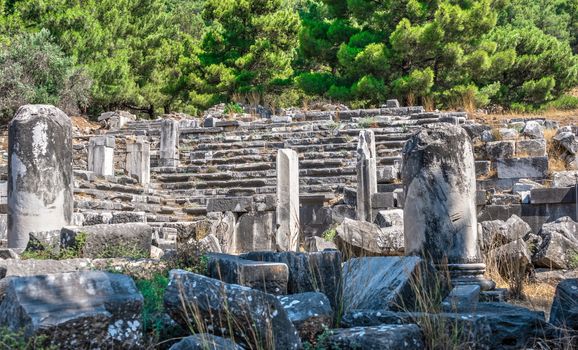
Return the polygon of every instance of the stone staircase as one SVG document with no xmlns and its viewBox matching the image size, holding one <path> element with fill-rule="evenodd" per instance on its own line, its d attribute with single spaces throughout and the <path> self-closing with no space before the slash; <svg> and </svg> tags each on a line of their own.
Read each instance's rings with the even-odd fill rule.
<svg viewBox="0 0 578 350">
<path fill-rule="evenodd" d="M 381 116 L 378 109 L 361 115 L 367 116 L 336 123 L 317 116 L 316 120 L 287 123 L 222 121 L 214 127 L 189 127 L 181 123 L 179 143 L 180 167 L 158 167 L 159 139 L 161 124 L 160 120 L 129 122 L 123 129 L 107 132 L 116 136 L 115 159 L 116 177 L 98 178 L 91 173 L 83 172 L 83 162 L 75 162 L 75 207 L 78 212 L 135 211 L 146 212 L 147 222 L 166 222 L 189 221 L 206 214 L 208 198 L 251 196 L 263 201 L 268 196 L 274 200 L 276 189 L 276 155 L 279 148 L 291 148 L 299 154 L 300 192 L 301 197 L 317 197 L 329 202 L 343 191 L 343 187 L 356 187 L 356 152 L 358 133 L 365 128 L 371 128 L 375 132 L 378 166 L 390 165 L 401 160 L 401 151 L 406 140 L 425 124 L 436 122 L 445 114 L 435 113 L 425 113 L 415 109 L 408 115 Z M 135 180 L 121 174 L 126 153 L 125 139 L 137 135 L 146 135 L 151 143 L 151 184 L 146 187 L 139 186 Z M 80 154 L 87 137 L 75 139 L 75 152 Z"/>
</svg>

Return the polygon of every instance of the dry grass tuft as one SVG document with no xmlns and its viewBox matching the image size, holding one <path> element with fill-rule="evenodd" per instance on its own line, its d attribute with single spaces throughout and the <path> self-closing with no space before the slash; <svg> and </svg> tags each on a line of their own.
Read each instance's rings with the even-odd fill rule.
<svg viewBox="0 0 578 350">
<path fill-rule="evenodd" d="M 564 152 L 555 144 L 553 139 L 556 134 L 556 130 L 552 129 L 545 129 L 544 132 L 544 138 L 547 144 L 547 150 L 549 170 L 550 173 L 559 171 L 563 171 L 567 170 L 567 163 L 559 156 Z"/>
</svg>

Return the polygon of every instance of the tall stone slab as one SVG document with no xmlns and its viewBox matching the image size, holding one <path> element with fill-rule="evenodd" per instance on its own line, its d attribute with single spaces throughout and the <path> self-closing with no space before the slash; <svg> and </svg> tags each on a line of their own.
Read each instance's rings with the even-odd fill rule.
<svg viewBox="0 0 578 350">
<path fill-rule="evenodd" d="M 362 130 L 359 135 L 359 139 L 357 149 L 357 216 L 358 220 L 371 222 L 373 221 L 372 202 L 372 198 L 373 194 L 377 193 L 377 181 L 376 158 L 375 137 L 373 131 L 369 130 Z"/>
<path fill-rule="evenodd" d="M 433 261 L 438 267 L 447 265 L 454 284 L 480 284 L 483 289 L 491 288 L 491 282 L 482 279 L 485 266 L 482 262 L 477 242 L 476 187 L 474 160 L 471 142 L 465 130 L 457 126 L 439 123 L 426 127 L 410 138 L 403 149 L 403 158 L 402 177 L 406 194 L 404 210 L 405 255 L 420 255 Z"/>
<path fill-rule="evenodd" d="M 73 210 L 72 165 L 72 128 L 70 119 L 65 113 L 53 106 L 45 105 L 25 105 L 20 108 L 10 123 L 9 128 L 8 193 L 7 203 L 8 211 L 8 248 L 25 248 L 28 242 L 30 232 L 41 230 L 45 231 L 56 230 L 70 224 Z"/>
<path fill-rule="evenodd" d="M 170 119 L 163 119 L 161 126 L 159 164 L 161 166 L 173 167 L 178 166 L 179 158 L 178 148 L 179 138 L 179 125 L 178 121 Z"/>
<path fill-rule="evenodd" d="M 127 151 L 126 164 L 125 168 L 129 176 L 133 176 L 136 177 L 141 185 L 146 185 L 150 183 L 150 143 L 143 136 L 138 136 L 133 140 L 127 140 L 126 149 Z"/>
<path fill-rule="evenodd" d="M 88 154 L 88 170 L 93 172 L 97 175 L 104 176 L 114 176 L 114 157 L 115 137 L 110 135 L 99 136 L 91 137 L 89 141 Z"/>
<path fill-rule="evenodd" d="M 283 251 L 298 251 L 299 245 L 300 220 L 299 199 L 299 176 L 298 155 L 294 150 L 288 149 L 279 149 L 277 156 L 277 222 L 278 228 L 276 234 L 276 245 L 278 250 Z"/>
</svg>

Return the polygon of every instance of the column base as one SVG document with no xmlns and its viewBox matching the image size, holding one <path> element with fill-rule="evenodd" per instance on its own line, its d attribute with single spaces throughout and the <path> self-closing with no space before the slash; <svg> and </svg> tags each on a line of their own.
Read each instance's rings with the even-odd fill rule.
<svg viewBox="0 0 578 350">
<path fill-rule="evenodd" d="M 450 264 L 446 265 L 448 269 L 452 285 L 473 285 L 471 284 L 479 285 L 482 291 L 486 291 L 495 289 L 496 283 L 490 279 L 485 278 L 484 276 L 486 265 L 482 263 L 471 263 L 469 264 Z"/>
</svg>

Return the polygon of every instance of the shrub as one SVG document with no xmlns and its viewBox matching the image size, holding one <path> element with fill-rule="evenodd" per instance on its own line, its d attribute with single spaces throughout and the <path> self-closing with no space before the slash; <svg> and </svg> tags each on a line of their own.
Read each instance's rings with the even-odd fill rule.
<svg viewBox="0 0 578 350">
<path fill-rule="evenodd" d="M 232 114 L 240 114 L 244 113 L 244 111 L 242 107 L 239 104 L 232 102 L 226 105 L 224 110 L 225 114 L 231 115 Z"/>
<path fill-rule="evenodd" d="M 52 43 L 50 34 L 46 29 L 36 33 L 27 33 L 16 36 L 10 45 L 0 45 L 0 121 L 6 122 L 11 119 L 14 114 L 21 105 L 33 103 L 52 104 L 60 107 L 67 113 L 78 113 L 79 109 L 87 108 L 89 92 L 91 84 L 90 80 L 81 69 L 74 67 L 72 60 L 64 55 L 60 47 Z"/>
</svg>

